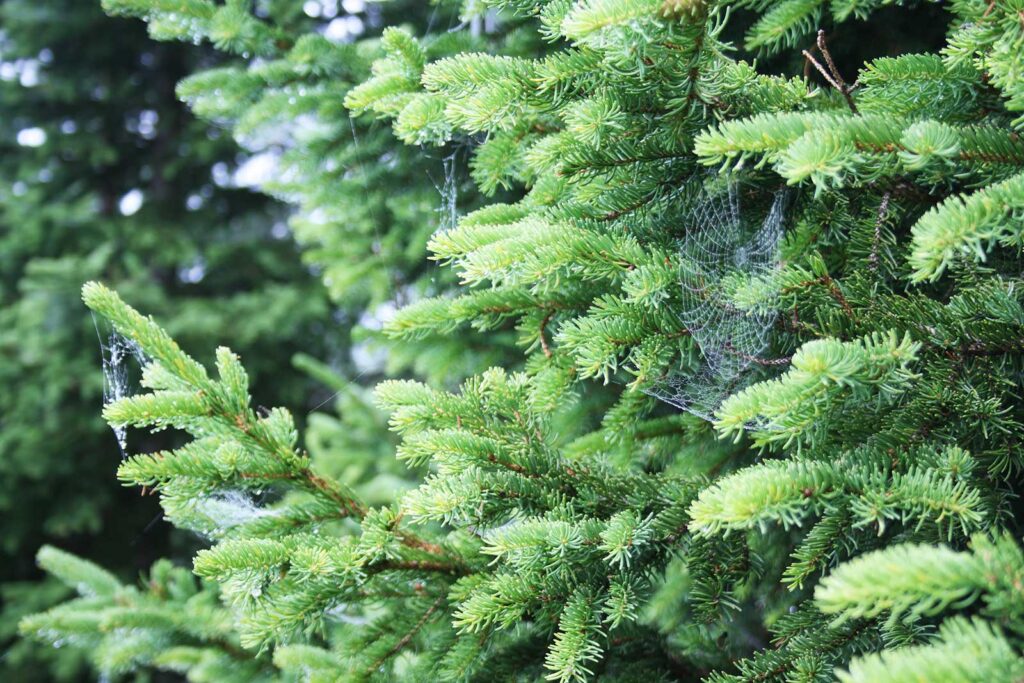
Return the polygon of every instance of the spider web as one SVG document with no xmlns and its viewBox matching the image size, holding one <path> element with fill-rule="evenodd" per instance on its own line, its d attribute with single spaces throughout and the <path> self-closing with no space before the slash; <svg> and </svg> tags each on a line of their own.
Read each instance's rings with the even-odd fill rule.
<svg viewBox="0 0 1024 683">
<path fill-rule="evenodd" d="M 456 145 L 450 154 L 441 158 L 443 177 L 440 183 L 428 169 L 427 175 L 441 199 L 439 205 L 435 210 L 438 215 L 438 226 L 434 234 L 446 232 L 453 229 L 457 226 L 459 217 L 459 193 L 460 175 L 462 168 L 462 162 L 460 158 L 467 150 L 461 146 Z"/>
<path fill-rule="evenodd" d="M 686 237 L 681 241 L 679 275 L 682 292 L 679 316 L 701 354 L 693 367 L 673 369 L 658 385 L 646 390 L 648 394 L 707 420 L 711 420 L 716 410 L 727 397 L 763 377 L 767 368 L 784 364 L 787 360 L 774 360 L 764 357 L 770 346 L 772 329 L 777 319 L 779 289 L 775 275 L 779 268 L 778 250 L 783 231 L 785 195 L 781 190 L 771 196 L 766 213 L 744 212 L 741 205 L 744 186 L 734 179 L 723 184 L 710 184 L 689 214 Z"/>
<path fill-rule="evenodd" d="M 93 320 L 100 346 L 103 378 L 103 405 L 105 406 L 133 394 L 130 368 L 132 360 L 140 368 L 145 366 L 148 360 L 142 349 L 136 342 L 125 337 L 111 327 L 103 332 L 94 314 Z M 127 426 L 112 424 L 111 427 L 116 437 L 122 458 L 127 457 Z"/>
<path fill-rule="evenodd" d="M 185 521 L 195 532 L 209 539 L 223 538 L 237 527 L 260 518 L 278 516 L 279 511 L 263 506 L 265 496 L 263 490 L 249 491 L 238 489 L 222 489 L 209 494 L 200 496 L 191 501 L 191 513 L 193 517 Z"/>
</svg>

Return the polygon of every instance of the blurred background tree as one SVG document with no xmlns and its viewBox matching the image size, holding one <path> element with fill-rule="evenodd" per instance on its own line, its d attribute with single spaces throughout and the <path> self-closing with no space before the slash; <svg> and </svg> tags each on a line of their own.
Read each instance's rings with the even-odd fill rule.
<svg viewBox="0 0 1024 683">
<path fill-rule="evenodd" d="M 183 551 L 194 539 L 171 535 L 154 500 L 120 487 L 112 474 L 121 458 L 115 437 L 99 418 L 103 387 L 97 329 L 78 298 L 81 282 L 97 277 L 111 283 L 163 319 L 186 344 L 204 350 L 229 340 L 250 364 L 256 396 L 271 404 L 285 404 L 301 415 L 325 396 L 318 383 L 290 367 L 290 358 L 299 350 L 318 358 L 337 358 L 345 341 L 331 326 L 331 307 L 315 274 L 303 264 L 289 234 L 284 210 L 271 199 L 244 188 L 244 159 L 229 136 L 196 121 L 175 96 L 176 82 L 212 60 L 212 51 L 149 40 L 140 22 L 104 16 L 98 1 L 0 1 L 0 381 L 6 389 L 0 396 L 0 576 L 3 598 L 1 680 L 24 681 L 89 679 L 78 654 L 11 640 L 20 616 L 61 600 L 66 590 L 42 579 L 33 559 L 37 548 L 47 541 L 94 559 L 131 581 L 157 557 Z M 145 450 L 166 446 L 169 438 L 148 437 L 131 445 Z"/>
</svg>

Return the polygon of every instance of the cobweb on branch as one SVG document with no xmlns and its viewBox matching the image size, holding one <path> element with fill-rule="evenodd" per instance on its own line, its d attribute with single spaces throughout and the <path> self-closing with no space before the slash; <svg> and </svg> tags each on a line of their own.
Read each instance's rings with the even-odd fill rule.
<svg viewBox="0 0 1024 683">
<path fill-rule="evenodd" d="M 224 537 L 237 527 L 260 518 L 278 516 L 280 512 L 263 506 L 263 500 L 253 496 L 262 496 L 262 491 L 248 491 L 232 489 L 224 489 L 195 498 L 191 503 L 193 517 L 189 521 L 195 531 L 210 539 L 218 539 Z"/>
<path fill-rule="evenodd" d="M 460 173 L 461 168 L 459 156 L 462 151 L 458 146 L 451 153 L 441 159 L 443 172 L 443 178 L 440 183 L 435 179 L 433 174 L 428 171 L 427 174 L 439 195 L 440 203 L 436 211 L 438 215 L 438 226 L 434 234 L 450 231 L 455 228 L 458 223 L 459 212 L 458 212 Z"/>
<path fill-rule="evenodd" d="M 438 210 L 441 217 L 439 231 L 450 231 L 456 227 L 458 220 L 458 192 L 457 169 L 457 151 L 444 158 L 444 183 L 439 189 L 439 193 L 443 202 Z"/>
<path fill-rule="evenodd" d="M 131 367 L 133 363 L 140 369 L 149 362 L 142 349 L 136 342 L 125 337 L 112 328 L 102 332 L 94 314 L 93 320 L 100 346 L 103 377 L 103 402 L 105 406 L 133 394 L 132 388 Z M 123 425 L 111 425 L 123 458 L 127 456 L 127 427 Z"/>
<path fill-rule="evenodd" d="M 716 410 L 727 397 L 763 377 L 765 369 L 782 365 L 787 361 L 765 357 L 771 343 L 771 333 L 778 316 L 778 250 L 783 231 L 785 196 L 780 190 L 772 196 L 766 212 L 744 211 L 741 205 L 743 186 L 730 179 L 724 186 L 712 187 L 698 201 L 689 216 L 686 235 L 680 246 L 680 281 L 682 289 L 682 304 L 679 315 L 700 353 L 697 366 L 673 370 L 660 384 L 647 390 L 649 394 L 707 420 L 711 420 Z"/>
</svg>

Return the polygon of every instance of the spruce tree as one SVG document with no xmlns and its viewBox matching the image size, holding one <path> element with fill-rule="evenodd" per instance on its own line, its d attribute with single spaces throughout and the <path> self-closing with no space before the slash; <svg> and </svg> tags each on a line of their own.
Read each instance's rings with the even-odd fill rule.
<svg viewBox="0 0 1024 683">
<path fill-rule="evenodd" d="M 238 646 L 273 655 L 268 675 L 325 680 L 413 680 L 1016 681 L 1024 674 L 1018 505 L 1022 324 L 1019 251 L 1024 199 L 1023 5 L 1017 0 L 961 0 L 950 5 L 941 42 L 889 56 L 831 49 L 829 36 L 853 33 L 887 13 L 924 11 L 875 2 L 648 0 L 491 0 L 461 4 L 463 23 L 448 31 L 394 27 L 355 49 L 377 50 L 369 77 L 343 93 L 352 117 L 391 120 L 395 143 L 466 147 L 481 206 L 430 236 L 429 253 L 458 276 L 460 285 L 409 301 L 384 327 L 397 344 L 462 343 L 472 329 L 507 355 L 502 362 L 459 383 L 396 377 L 375 392 L 400 440 L 395 455 L 421 476 L 417 487 L 380 506 L 366 503 L 357 482 L 331 475 L 300 446 L 288 412 L 253 410 L 242 360 L 222 347 L 211 369 L 193 359 L 158 325 L 101 283 L 84 287 L 85 303 L 146 355 L 145 393 L 108 404 L 104 417 L 114 425 L 183 430 L 193 441 L 175 450 L 133 455 L 118 470 L 123 482 L 157 489 L 169 518 L 215 541 L 194 557 L 195 574 L 217 585 L 231 633 L 228 643 L 170 619 L 174 604 L 125 610 L 98 625 L 84 614 L 120 591 L 96 568 L 48 551 L 42 561 L 83 590 L 83 599 L 26 621 L 25 631 L 46 638 L 146 637 L 146 654 L 125 664 L 153 665 L 184 636 L 216 658 Z M 224 82 L 317 79 L 343 60 L 317 36 L 289 39 L 288 26 L 235 3 L 117 0 L 111 8 L 144 17 L 158 38 L 204 38 L 253 61 L 224 80 L 194 76 L 180 90 L 196 103 L 222 101 Z M 206 501 L 271 488 L 275 497 L 241 516 L 211 517 Z M 339 125 L 338 95 L 317 92 L 299 127 Z M 330 191 L 333 166 L 299 140 L 293 149 L 314 171 L 309 192 Z M 233 113 L 242 121 L 272 121 L 258 101 Z M 511 330 L 522 349 L 509 355 L 504 341 Z"/>
</svg>

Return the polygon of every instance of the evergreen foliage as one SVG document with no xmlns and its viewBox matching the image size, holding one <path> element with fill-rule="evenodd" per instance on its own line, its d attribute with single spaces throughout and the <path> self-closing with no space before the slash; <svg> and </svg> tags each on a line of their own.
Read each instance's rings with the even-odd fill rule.
<svg viewBox="0 0 1024 683">
<path fill-rule="evenodd" d="M 255 412 L 239 357 L 221 348 L 212 373 L 108 287 L 87 284 L 84 302 L 146 354 L 145 393 L 109 404 L 104 415 L 112 425 L 184 430 L 193 440 L 178 449 L 133 455 L 118 471 L 124 482 L 156 489 L 174 523 L 209 536 L 213 546 L 194 557 L 195 573 L 217 584 L 241 646 L 272 655 L 279 670 L 299 663 L 310 680 L 618 680 L 809 681 L 1018 680 L 1022 673 L 1018 525 L 1024 308 L 1020 279 L 1020 86 L 1024 33 L 1019 0 L 962 0 L 949 6 L 949 36 L 929 52 L 847 63 L 815 29 L 827 17 L 846 33 L 891 2 L 712 2 L 704 0 L 492 0 L 462 4 L 463 24 L 446 33 L 431 25 L 387 28 L 378 40 L 334 46 L 316 36 L 291 37 L 289 22 L 239 3 L 119 1 L 110 8 L 146 18 L 155 37 L 206 39 L 251 61 L 229 75 L 205 72 L 181 87 L 197 107 L 240 102 L 221 93 L 227 82 L 250 92 L 270 76 L 306 78 L 361 57 L 372 62 L 362 78 L 311 96 L 317 119 L 342 127 L 341 98 L 358 121 L 391 120 L 393 137 L 377 138 L 396 155 L 416 152 L 402 144 L 468 148 L 473 210 L 430 236 L 427 248 L 462 281 L 433 290 L 425 284 L 384 327 L 399 349 L 467 349 L 482 338 L 504 362 L 453 385 L 458 372 L 384 381 L 376 395 L 400 441 L 395 453 L 418 474 L 418 486 L 376 506 L 365 502 L 353 480 L 330 475 L 298 445 L 293 418 L 285 410 Z M 760 73 L 731 46 L 746 10 L 756 15 L 745 46 L 771 53 L 804 46 L 811 77 Z M 241 123 L 317 128 L 298 112 L 273 108 L 270 95 L 226 113 Z M 287 152 L 309 169 L 307 194 L 328 193 L 341 170 L 298 139 Z M 407 165 L 396 156 L 377 157 L 383 191 L 395 194 Z M 24 630 L 44 638 L 58 635 L 29 619 Z M 357 242 L 345 258 L 368 258 Z M 507 351 L 510 330 L 522 348 Z"/>
<path fill-rule="evenodd" d="M 230 613 L 219 604 L 215 587 L 199 586 L 188 570 L 173 567 L 169 561 L 161 560 L 154 565 L 139 588 L 125 586 L 115 577 L 94 564 L 48 546 L 40 550 L 38 557 L 40 565 L 77 592 L 77 597 L 45 613 L 27 618 L 22 627 L 54 635 L 57 645 L 84 649 L 99 670 L 118 676 L 144 666 L 160 670 L 187 672 L 191 681 L 272 681 L 273 670 L 268 663 L 239 648 Z"/>
</svg>

